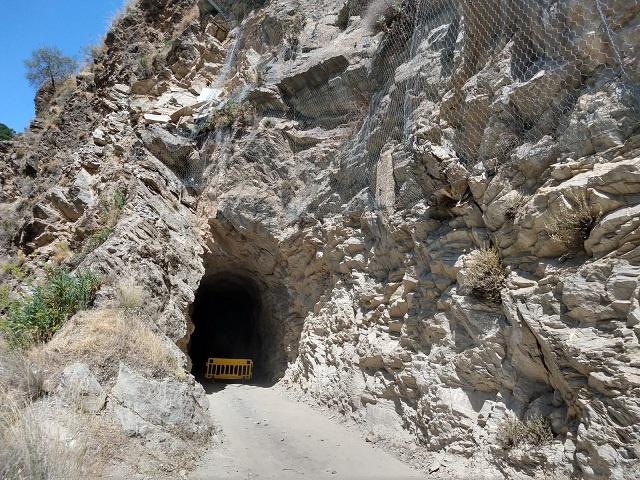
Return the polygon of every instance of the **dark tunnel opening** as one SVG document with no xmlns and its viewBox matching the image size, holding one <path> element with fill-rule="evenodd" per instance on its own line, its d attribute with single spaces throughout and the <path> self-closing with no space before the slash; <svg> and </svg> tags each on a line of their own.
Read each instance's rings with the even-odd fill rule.
<svg viewBox="0 0 640 480">
<path fill-rule="evenodd" d="M 191 314 L 194 330 L 190 338 L 188 349 L 192 364 L 192 373 L 202 381 L 206 371 L 206 363 L 209 358 L 251 359 L 254 363 L 252 383 L 266 383 L 272 376 L 265 363 L 269 356 L 264 344 L 274 343 L 264 338 L 264 332 L 268 331 L 265 327 L 265 310 L 258 285 L 249 278 L 231 274 L 217 274 L 204 277 L 196 294 Z"/>
</svg>

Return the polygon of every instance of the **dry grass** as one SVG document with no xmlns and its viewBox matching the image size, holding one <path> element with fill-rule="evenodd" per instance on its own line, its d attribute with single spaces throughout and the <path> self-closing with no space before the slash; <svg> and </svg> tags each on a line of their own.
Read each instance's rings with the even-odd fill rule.
<svg viewBox="0 0 640 480">
<path fill-rule="evenodd" d="M 118 306 L 128 313 L 134 313 L 139 312 L 143 305 L 145 298 L 145 293 L 144 288 L 138 285 L 133 278 L 127 277 L 117 282 L 115 287 Z"/>
<path fill-rule="evenodd" d="M 126 0 L 122 6 L 113 16 L 108 23 L 107 27 L 107 31 L 111 30 L 115 28 L 117 23 L 121 21 L 126 17 L 132 15 L 134 11 L 138 9 L 139 0 Z"/>
<path fill-rule="evenodd" d="M 69 408 L 51 397 L 42 397 L 42 376 L 20 350 L 10 349 L 0 336 L 0 480 L 73 480 L 87 478 L 101 478 L 104 466 L 113 461 L 113 457 L 125 447 L 127 439 L 119 429 L 102 417 L 84 414 L 78 409 Z"/>
<path fill-rule="evenodd" d="M 40 396 L 42 392 L 43 380 L 41 373 L 37 371 L 25 357 L 20 350 L 11 348 L 0 336 L 0 416 L 6 413 L 5 409 L 13 408 L 17 405 L 25 405 Z"/>
<path fill-rule="evenodd" d="M 470 259 L 467 266 L 466 275 L 466 284 L 470 289 L 472 294 L 476 297 L 498 303 L 501 299 L 500 293 L 505 284 L 506 272 L 498 251 L 494 248 L 484 248 L 476 251 Z"/>
<path fill-rule="evenodd" d="M 111 309 L 103 309 L 83 312 L 72 318 L 58 334 L 47 344 L 32 352 L 34 358 L 58 372 L 66 365 L 78 361 L 87 363 L 100 381 L 112 380 L 117 374 L 119 363 L 123 362 L 133 368 L 148 375 L 156 377 L 173 376 L 177 378 L 184 378 L 184 373 L 175 357 L 162 342 L 160 338 L 138 317 L 121 310 Z"/>
<path fill-rule="evenodd" d="M 552 239 L 560 243 L 569 251 L 581 251 L 584 247 L 584 241 L 589 238 L 590 233 L 597 223 L 601 214 L 594 214 L 588 204 L 584 195 L 579 195 L 575 200 L 572 206 L 564 209 L 552 216 L 550 221 L 546 225 L 547 232 Z"/>
<path fill-rule="evenodd" d="M 33 411 L 32 407 L 21 408 L 16 405 L 5 410 L 4 414 L 0 415 L 0 478 L 8 480 L 21 480 L 25 479 L 44 480 L 72 480 L 85 478 L 86 474 L 84 466 L 87 452 L 76 437 L 71 441 L 64 441 L 59 438 L 55 438 L 57 432 L 48 431 L 43 423 L 43 419 Z"/>
<path fill-rule="evenodd" d="M 55 244 L 53 249 L 53 253 L 51 257 L 51 261 L 56 265 L 61 265 L 73 255 L 73 253 L 68 242 L 63 240 Z"/>
<path fill-rule="evenodd" d="M 550 423 L 548 419 L 540 416 L 533 416 L 524 422 L 516 418 L 511 417 L 506 419 L 498 426 L 497 433 L 497 442 L 504 448 L 508 449 L 524 445 L 539 447 L 553 442 L 553 434 Z"/>
<path fill-rule="evenodd" d="M 11 349 L 0 337 L 0 478 L 9 480 L 36 479 L 48 480 L 77 479 L 82 478 L 82 461 L 64 443 L 46 436 L 41 421 L 33 412 L 31 402 L 41 395 L 43 379 L 19 350 Z"/>
</svg>

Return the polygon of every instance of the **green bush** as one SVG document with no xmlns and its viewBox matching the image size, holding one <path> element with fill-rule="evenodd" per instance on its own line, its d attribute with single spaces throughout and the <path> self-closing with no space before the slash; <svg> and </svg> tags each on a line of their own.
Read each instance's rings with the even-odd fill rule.
<svg viewBox="0 0 640 480">
<path fill-rule="evenodd" d="M 79 310 L 84 309 L 90 304 L 99 285 L 99 278 L 90 271 L 80 271 L 74 274 L 69 273 L 66 269 L 48 269 L 43 283 L 35 287 L 32 294 L 19 300 L 9 301 L 4 316 L 0 321 L 0 327 L 12 343 L 23 346 L 33 342 L 47 341 L 61 326 L 66 320 Z"/>
<path fill-rule="evenodd" d="M 11 140 L 16 133 L 16 132 L 4 124 L 0 123 L 0 141 L 6 141 Z"/>
<path fill-rule="evenodd" d="M 123 209 L 126 204 L 126 193 L 122 191 L 118 190 L 114 193 L 113 200 L 115 208 L 119 211 Z"/>
</svg>

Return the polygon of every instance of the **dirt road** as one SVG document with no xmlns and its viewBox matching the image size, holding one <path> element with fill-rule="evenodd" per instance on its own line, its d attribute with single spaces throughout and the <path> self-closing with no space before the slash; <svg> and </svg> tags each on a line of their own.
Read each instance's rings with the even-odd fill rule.
<svg viewBox="0 0 640 480">
<path fill-rule="evenodd" d="M 310 479 L 359 480 L 390 480 L 419 479 L 425 477 L 395 458 L 367 443 L 356 433 L 317 412 L 306 405 L 287 399 L 280 393 L 272 389 L 246 385 L 229 384 L 224 389 L 208 394 L 212 413 L 216 422 L 222 429 L 223 444 L 212 447 L 190 478 L 194 480 L 225 479 L 260 480 L 268 479 L 279 480 L 306 478 Z"/>
</svg>

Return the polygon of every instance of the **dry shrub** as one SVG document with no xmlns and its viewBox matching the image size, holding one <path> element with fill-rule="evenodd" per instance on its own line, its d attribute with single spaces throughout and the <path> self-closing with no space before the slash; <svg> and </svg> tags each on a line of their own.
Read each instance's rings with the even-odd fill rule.
<svg viewBox="0 0 640 480">
<path fill-rule="evenodd" d="M 35 357 L 59 370 L 65 365 L 75 362 L 83 362 L 89 365 L 100 381 L 113 379 L 117 374 L 120 361 L 135 369 L 151 376 L 159 377 L 172 376 L 183 379 L 184 373 L 175 357 L 152 330 L 137 316 L 128 314 L 121 310 L 111 309 L 101 309 L 81 313 L 72 318 L 58 334 L 49 343 L 33 353 Z"/>
<path fill-rule="evenodd" d="M 143 305 L 145 298 L 145 292 L 143 288 L 135 282 L 134 278 L 128 277 L 117 282 L 115 289 L 118 306 L 129 313 L 139 312 Z"/>
<path fill-rule="evenodd" d="M 234 127 L 239 128 L 247 127 L 255 122 L 255 108 L 247 102 L 237 103 L 233 102 L 229 102 L 219 109 L 211 113 L 204 123 L 203 130 L 205 132 Z"/>
<path fill-rule="evenodd" d="M 466 284 L 470 289 L 472 294 L 476 297 L 498 303 L 501 299 L 500 293 L 505 284 L 506 274 L 506 270 L 503 264 L 498 251 L 494 248 L 484 248 L 476 251 L 470 259 L 466 271 Z"/>
<path fill-rule="evenodd" d="M 368 7 L 364 15 L 365 26 L 366 24 L 370 31 L 388 31 L 395 20 L 398 19 L 402 12 L 402 0 L 374 0 Z"/>
<path fill-rule="evenodd" d="M 122 21 L 125 17 L 130 16 L 138 9 L 139 0 L 126 0 L 120 9 L 114 14 L 109 23 L 107 30 L 110 31 L 116 28 L 118 23 Z"/>
<path fill-rule="evenodd" d="M 508 449 L 523 445 L 538 447 L 551 443 L 553 439 L 553 434 L 549 420 L 536 414 L 524 422 L 516 418 L 507 418 L 498 426 L 497 433 L 497 442 L 504 448 Z"/>
<path fill-rule="evenodd" d="M 107 49 L 103 38 L 98 43 L 86 45 L 82 47 L 82 55 L 83 59 L 84 67 L 89 66 L 89 67 L 98 62 L 100 57 L 105 53 Z"/>
<path fill-rule="evenodd" d="M 200 17 L 200 10 L 198 5 L 194 5 L 186 11 L 181 19 L 173 30 L 179 34 L 183 32 L 197 19 Z"/>
<path fill-rule="evenodd" d="M 571 207 L 563 209 L 559 212 L 552 216 L 550 221 L 545 226 L 550 237 L 563 245 L 568 251 L 581 251 L 584 247 L 584 241 L 589 238 L 590 233 L 597 223 L 601 214 L 594 214 L 591 210 L 587 201 L 584 195 L 579 195 Z"/>
<path fill-rule="evenodd" d="M 516 217 L 523 209 L 524 205 L 528 202 L 528 197 L 523 194 L 517 191 L 516 194 L 508 198 L 505 202 L 505 217 L 509 220 L 513 221 Z"/>
</svg>

